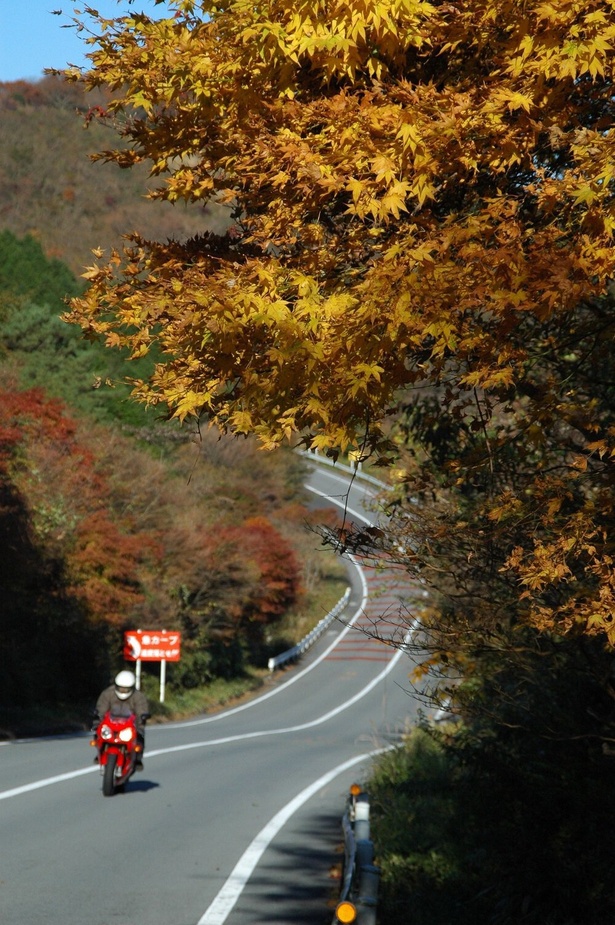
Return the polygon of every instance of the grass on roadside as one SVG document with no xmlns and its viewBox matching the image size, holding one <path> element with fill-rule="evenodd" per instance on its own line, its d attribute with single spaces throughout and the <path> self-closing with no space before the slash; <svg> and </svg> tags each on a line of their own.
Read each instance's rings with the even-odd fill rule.
<svg viewBox="0 0 615 925">
<path fill-rule="evenodd" d="M 143 690 L 148 699 L 153 722 L 179 721 L 203 714 L 211 713 L 238 702 L 251 695 L 262 687 L 268 674 L 266 670 L 249 668 L 244 676 L 227 680 L 219 678 L 205 686 L 181 690 L 169 690 L 165 692 L 165 699 L 162 704 L 159 699 L 159 681 L 155 675 L 144 676 Z"/>
<path fill-rule="evenodd" d="M 367 785 L 372 805 L 372 836 L 376 845 L 377 863 L 383 871 L 378 909 L 383 921 L 402 921 L 412 908 L 412 925 L 447 925 L 451 922 L 469 925 L 475 911 L 466 906 L 469 899 L 464 881 L 465 866 L 463 828 L 455 785 L 455 770 L 450 758 L 434 738 L 420 728 L 412 731 L 403 746 L 382 756 L 375 762 Z"/>
<path fill-rule="evenodd" d="M 267 642 L 272 654 L 278 654 L 301 641 L 335 606 L 344 594 L 348 586 L 347 573 L 343 570 L 339 572 L 331 572 L 327 577 L 327 581 L 319 584 L 312 590 L 306 593 L 300 607 L 292 608 L 279 623 L 272 627 Z"/>
</svg>

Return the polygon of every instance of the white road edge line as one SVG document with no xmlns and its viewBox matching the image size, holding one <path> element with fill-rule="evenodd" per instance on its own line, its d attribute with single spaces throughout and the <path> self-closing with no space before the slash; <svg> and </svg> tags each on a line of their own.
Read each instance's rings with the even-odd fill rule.
<svg viewBox="0 0 615 925">
<path fill-rule="evenodd" d="M 96 764 L 88 767 L 80 769 L 37 781 L 1 792 L 0 793 L 0 800 L 11 798 L 38 789 L 57 783 L 100 770 Z"/>
<path fill-rule="evenodd" d="M 348 760 L 329 771 L 302 791 L 273 817 L 259 833 L 245 851 L 210 906 L 199 920 L 197 925 L 223 925 L 236 903 L 264 852 L 274 838 L 294 813 L 318 791 L 340 774 L 352 767 L 371 758 L 388 749 L 381 749 Z"/>
</svg>

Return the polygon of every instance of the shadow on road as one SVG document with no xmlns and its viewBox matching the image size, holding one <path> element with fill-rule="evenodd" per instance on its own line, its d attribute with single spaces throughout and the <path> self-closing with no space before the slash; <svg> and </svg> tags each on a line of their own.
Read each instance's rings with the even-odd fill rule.
<svg viewBox="0 0 615 925">
<path fill-rule="evenodd" d="M 331 925 L 334 910 L 338 900 L 343 859 L 343 841 L 340 813 L 322 813 L 288 826 L 273 842 L 249 882 L 236 908 L 239 914 L 237 920 L 250 925 L 265 923 L 271 925 Z"/>
<path fill-rule="evenodd" d="M 160 784 L 156 782 L 141 778 L 136 780 L 133 777 L 126 786 L 125 794 L 135 793 L 139 792 L 143 793 L 160 787 Z"/>
</svg>

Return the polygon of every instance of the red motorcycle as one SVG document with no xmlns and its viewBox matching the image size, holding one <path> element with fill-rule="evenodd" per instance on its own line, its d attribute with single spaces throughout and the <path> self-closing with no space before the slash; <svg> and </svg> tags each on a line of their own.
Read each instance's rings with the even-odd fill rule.
<svg viewBox="0 0 615 925">
<path fill-rule="evenodd" d="M 113 716 L 107 711 L 95 730 L 95 737 L 89 743 L 97 748 L 99 765 L 103 780 L 102 789 L 104 796 L 112 796 L 117 792 L 123 792 L 127 782 L 134 773 L 137 760 L 143 749 L 142 743 L 138 735 L 135 714 L 127 716 Z M 145 714 L 142 719 L 147 719 Z"/>
</svg>

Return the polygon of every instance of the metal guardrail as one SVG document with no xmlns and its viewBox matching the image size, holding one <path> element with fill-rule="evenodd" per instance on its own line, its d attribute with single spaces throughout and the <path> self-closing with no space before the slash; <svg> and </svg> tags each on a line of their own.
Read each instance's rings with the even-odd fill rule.
<svg viewBox="0 0 615 925">
<path fill-rule="evenodd" d="M 268 664 L 269 671 L 273 671 L 279 667 L 298 658 L 313 645 L 331 623 L 344 609 L 350 597 L 351 590 L 349 586 L 340 600 L 335 606 L 300 643 L 280 654 L 269 659 Z M 310 459 L 319 465 L 334 467 L 352 476 L 364 479 L 381 488 L 387 487 L 384 483 L 373 477 L 360 471 L 360 463 L 353 467 L 332 460 L 327 457 L 320 455 L 317 451 L 297 450 L 298 454 Z"/>
<path fill-rule="evenodd" d="M 296 660 L 314 644 L 336 617 L 340 615 L 345 608 L 350 597 L 351 590 L 348 586 L 346 591 L 332 610 L 323 618 L 319 622 L 313 630 L 308 634 L 296 645 L 282 653 L 269 659 L 268 662 L 268 669 L 272 671 L 288 662 Z"/>
<path fill-rule="evenodd" d="M 350 789 L 347 808 L 342 820 L 345 848 L 344 868 L 339 900 L 336 907 L 333 925 L 344 925 L 356 922 L 356 925 L 376 925 L 380 868 L 374 864 L 374 846 L 370 836 L 370 809 L 369 796 L 357 784 L 353 784 Z"/>
</svg>

